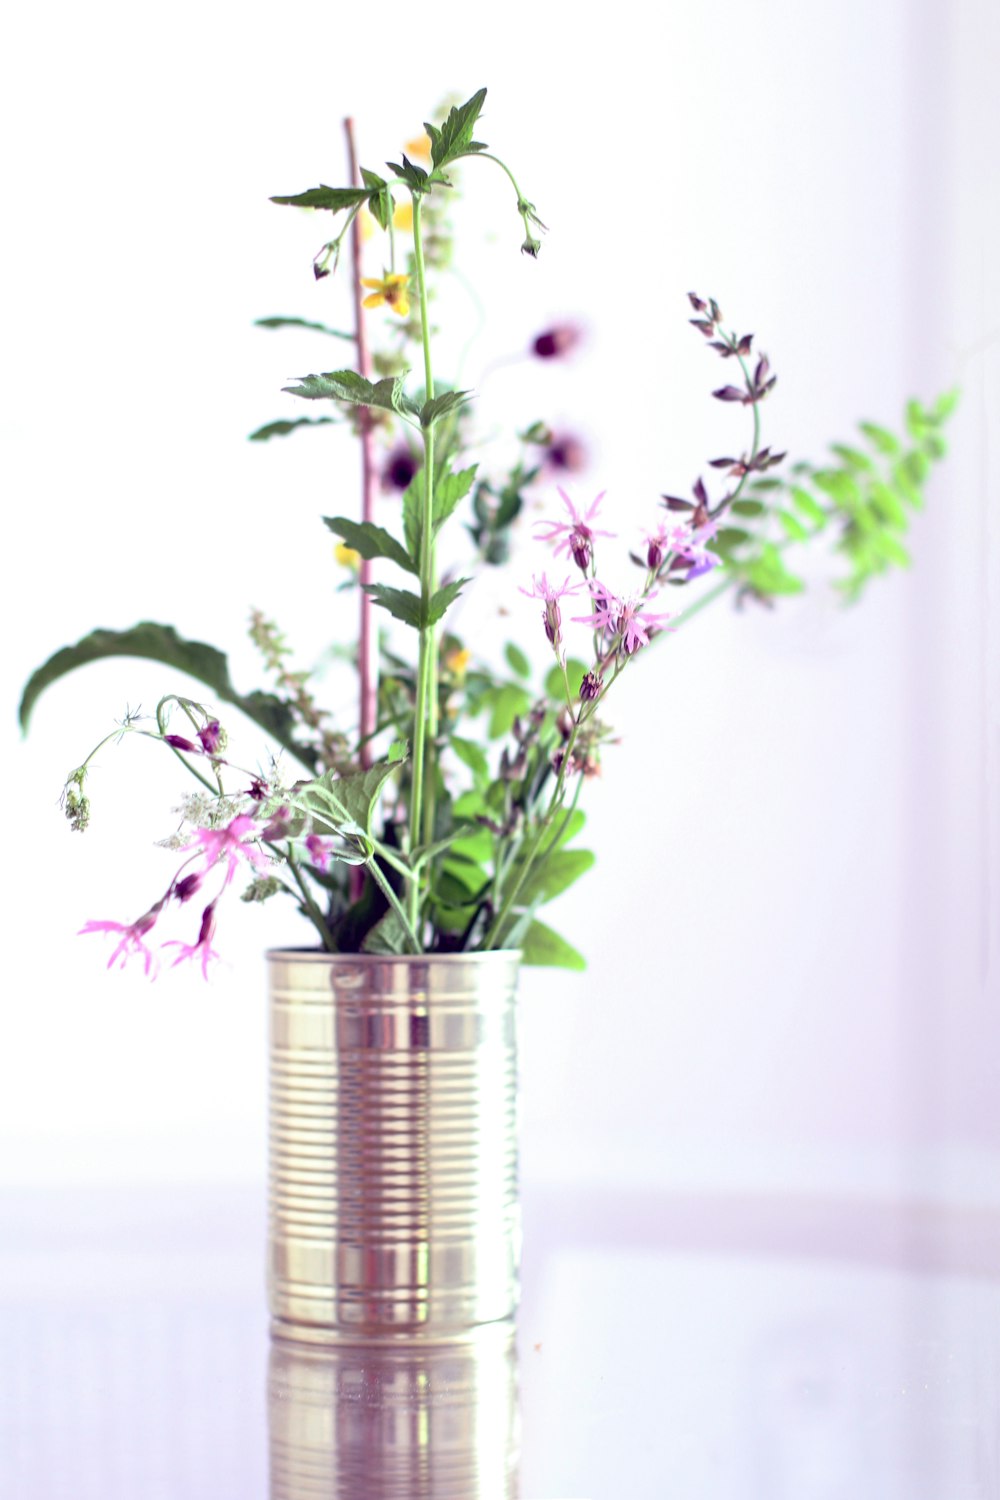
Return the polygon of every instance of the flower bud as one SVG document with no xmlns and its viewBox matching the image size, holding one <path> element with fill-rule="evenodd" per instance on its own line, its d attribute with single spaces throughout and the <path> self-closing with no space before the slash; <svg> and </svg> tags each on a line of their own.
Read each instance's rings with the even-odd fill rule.
<svg viewBox="0 0 1000 1500">
<path fill-rule="evenodd" d="M 205 753 L 210 755 L 214 755 L 226 747 L 227 739 L 226 732 L 222 729 L 218 720 L 213 719 L 198 730 L 198 738 Z"/>
<path fill-rule="evenodd" d="M 174 734 L 167 734 L 163 736 L 165 742 L 178 751 L 197 754 L 201 753 L 200 747 L 188 739 L 182 736 Z"/>
<path fill-rule="evenodd" d="M 603 686 L 602 676 L 592 670 L 586 673 L 582 680 L 580 690 L 580 698 L 584 701 L 592 701 L 599 697 Z"/>
<path fill-rule="evenodd" d="M 199 890 L 203 881 L 203 874 L 195 872 L 184 877 L 173 886 L 173 894 L 180 903 L 185 903 Z"/>
</svg>

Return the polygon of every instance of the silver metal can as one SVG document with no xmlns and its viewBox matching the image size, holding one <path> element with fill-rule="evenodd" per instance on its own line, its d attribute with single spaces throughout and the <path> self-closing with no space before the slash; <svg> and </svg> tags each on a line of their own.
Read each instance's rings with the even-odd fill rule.
<svg viewBox="0 0 1000 1500">
<path fill-rule="evenodd" d="M 513 1317 L 517 1305 L 520 1228 L 517 1165 L 516 953 L 399 957 L 281 950 L 270 953 L 270 1212 L 268 1284 L 275 1330 L 283 1336 L 320 1343 L 397 1335 L 450 1338 L 484 1324 Z"/>
</svg>

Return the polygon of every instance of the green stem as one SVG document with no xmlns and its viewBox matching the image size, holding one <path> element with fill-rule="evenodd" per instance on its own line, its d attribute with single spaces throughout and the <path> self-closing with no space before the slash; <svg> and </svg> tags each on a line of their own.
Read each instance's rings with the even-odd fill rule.
<svg viewBox="0 0 1000 1500">
<path fill-rule="evenodd" d="M 421 627 L 415 710 L 412 785 L 409 825 L 410 849 L 433 840 L 434 816 L 434 752 L 437 727 L 437 674 L 435 628 L 430 622 Z M 434 425 L 432 421 L 423 428 L 424 456 L 424 488 L 420 543 L 419 572 L 423 609 L 428 610 L 435 586 L 435 550 L 433 520 L 434 482 Z M 413 228 L 414 256 L 421 321 L 426 401 L 434 399 L 426 278 L 421 233 L 421 195 L 413 193 Z M 417 928 L 419 908 L 419 883 L 413 880 L 409 893 L 410 928 Z"/>
<path fill-rule="evenodd" d="M 422 951 L 420 943 L 405 911 L 396 894 L 374 859 L 369 859 L 365 866 L 391 907 L 398 917 L 404 928 L 413 953 L 418 955 Z"/>
<path fill-rule="evenodd" d="M 291 844 L 289 843 L 286 856 L 288 865 L 310 917 L 317 929 L 327 953 L 338 951 L 331 937 L 327 923 L 304 883 L 294 856 Z"/>
</svg>

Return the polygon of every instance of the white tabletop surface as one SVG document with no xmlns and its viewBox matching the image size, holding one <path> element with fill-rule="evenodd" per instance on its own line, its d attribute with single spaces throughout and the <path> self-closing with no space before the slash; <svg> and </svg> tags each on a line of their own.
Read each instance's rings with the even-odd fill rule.
<svg viewBox="0 0 1000 1500">
<path fill-rule="evenodd" d="M 1000 1221 L 995 1215 L 862 1200 L 688 1198 L 533 1189 L 525 1195 L 526 1243 L 515 1400 L 509 1365 L 483 1364 L 472 1396 L 451 1389 L 455 1365 L 431 1373 L 430 1415 L 411 1412 L 396 1388 L 388 1417 L 377 1356 L 318 1366 L 305 1427 L 296 1427 L 296 1367 L 271 1360 L 262 1286 L 264 1217 L 262 1188 L 175 1188 L 10 1194 L 0 1199 L 0 1496 L 9 1500 L 343 1500 L 452 1499 L 447 1467 L 468 1415 L 460 1400 L 479 1401 L 473 1422 L 487 1467 L 461 1500 L 518 1495 L 524 1500 L 996 1500 L 1000 1493 Z M 311 1433 L 297 1490 L 277 1449 L 298 1431 Z M 408 1487 L 400 1475 L 416 1433 L 423 1457 Z M 349 1489 L 341 1473 L 346 1446 L 364 1448 Z M 326 1420 L 315 1395 L 328 1377 L 336 1411 Z M 393 1445 L 394 1489 L 382 1464 Z"/>
</svg>

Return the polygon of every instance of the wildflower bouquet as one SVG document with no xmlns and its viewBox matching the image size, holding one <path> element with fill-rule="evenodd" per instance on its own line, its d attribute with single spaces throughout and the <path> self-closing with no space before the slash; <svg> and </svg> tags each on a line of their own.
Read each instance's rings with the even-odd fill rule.
<svg viewBox="0 0 1000 1500">
<path fill-rule="evenodd" d="M 552 662 L 541 683 L 518 645 L 507 644 L 502 665 L 474 659 L 453 624 L 452 608 L 478 572 L 506 565 L 529 498 L 543 480 L 572 466 L 573 443 L 536 421 L 520 437 L 520 458 L 500 475 L 469 459 L 477 444 L 473 393 L 442 380 L 435 367 L 434 280 L 448 273 L 452 249 L 448 212 L 460 163 L 498 170 L 513 197 L 526 257 L 537 258 L 544 225 L 507 165 L 475 137 L 487 91 L 480 89 L 381 174 L 356 165 L 349 121 L 350 182 L 271 200 L 330 215 L 337 229 L 313 260 L 315 278 L 330 278 L 349 243 L 354 327 L 347 332 L 295 318 L 264 318 L 266 328 L 299 325 L 354 345 L 352 366 L 305 375 L 288 389 L 321 413 L 267 424 L 252 435 L 259 442 L 316 424 L 344 421 L 362 451 L 362 499 L 358 514 L 324 517 L 357 600 L 360 638 L 350 657 L 357 688 L 357 721 L 340 724 L 317 702 L 310 675 L 291 671 L 284 637 L 262 613 L 253 614 L 250 632 L 275 682 L 269 688 L 239 693 L 221 651 L 149 621 L 124 631 L 100 629 L 52 657 L 30 678 L 20 709 L 24 726 L 41 691 L 64 673 L 105 655 L 140 656 L 168 664 L 204 684 L 204 698 L 170 693 L 149 720 L 130 713 L 100 745 L 126 733 L 152 737 L 178 758 L 199 788 L 181 804 L 182 826 L 167 842 L 182 858 L 162 895 L 132 921 L 89 921 L 82 930 L 112 935 L 111 965 L 135 957 L 153 974 L 162 955 L 210 970 L 222 900 L 241 879 L 245 901 L 291 895 L 325 951 L 406 954 L 520 948 L 527 963 L 584 967 L 580 953 L 538 918 L 538 910 L 589 869 L 595 857 L 580 847 L 582 794 L 609 740 L 608 699 L 623 674 L 720 596 L 769 605 L 805 586 L 790 564 L 795 549 L 823 536 L 846 564 L 845 595 L 856 599 L 873 576 L 908 560 L 901 539 L 932 462 L 945 452 L 940 430 L 955 398 L 907 408 L 904 436 L 862 422 L 863 447 L 834 444 L 829 462 L 792 464 L 763 442 L 761 412 L 777 378 L 752 336 L 732 330 L 715 300 L 689 294 L 694 327 L 731 374 L 711 394 L 747 419 L 744 441 L 708 463 L 714 479 L 651 503 L 647 530 L 615 551 L 613 506 L 603 495 L 580 501 L 560 487 L 531 534 L 536 557 L 517 577 L 521 594 L 534 601 Z M 259 764 L 244 767 L 230 757 L 224 717 L 232 707 L 256 723 L 273 747 Z M 96 749 L 68 777 L 62 801 L 72 828 L 85 829 L 91 811 L 86 783 Z M 385 246 L 382 275 L 363 276 L 361 228 L 366 221 Z M 537 337 L 533 352 L 543 360 L 563 353 L 575 334 L 562 325 Z M 387 487 L 404 491 L 388 526 L 375 520 L 380 463 Z M 460 570 L 442 567 L 445 528 L 472 561 Z M 365 310 L 376 313 L 388 338 L 377 352 L 369 348 Z M 182 936 L 160 937 L 175 913 Z"/>
</svg>

